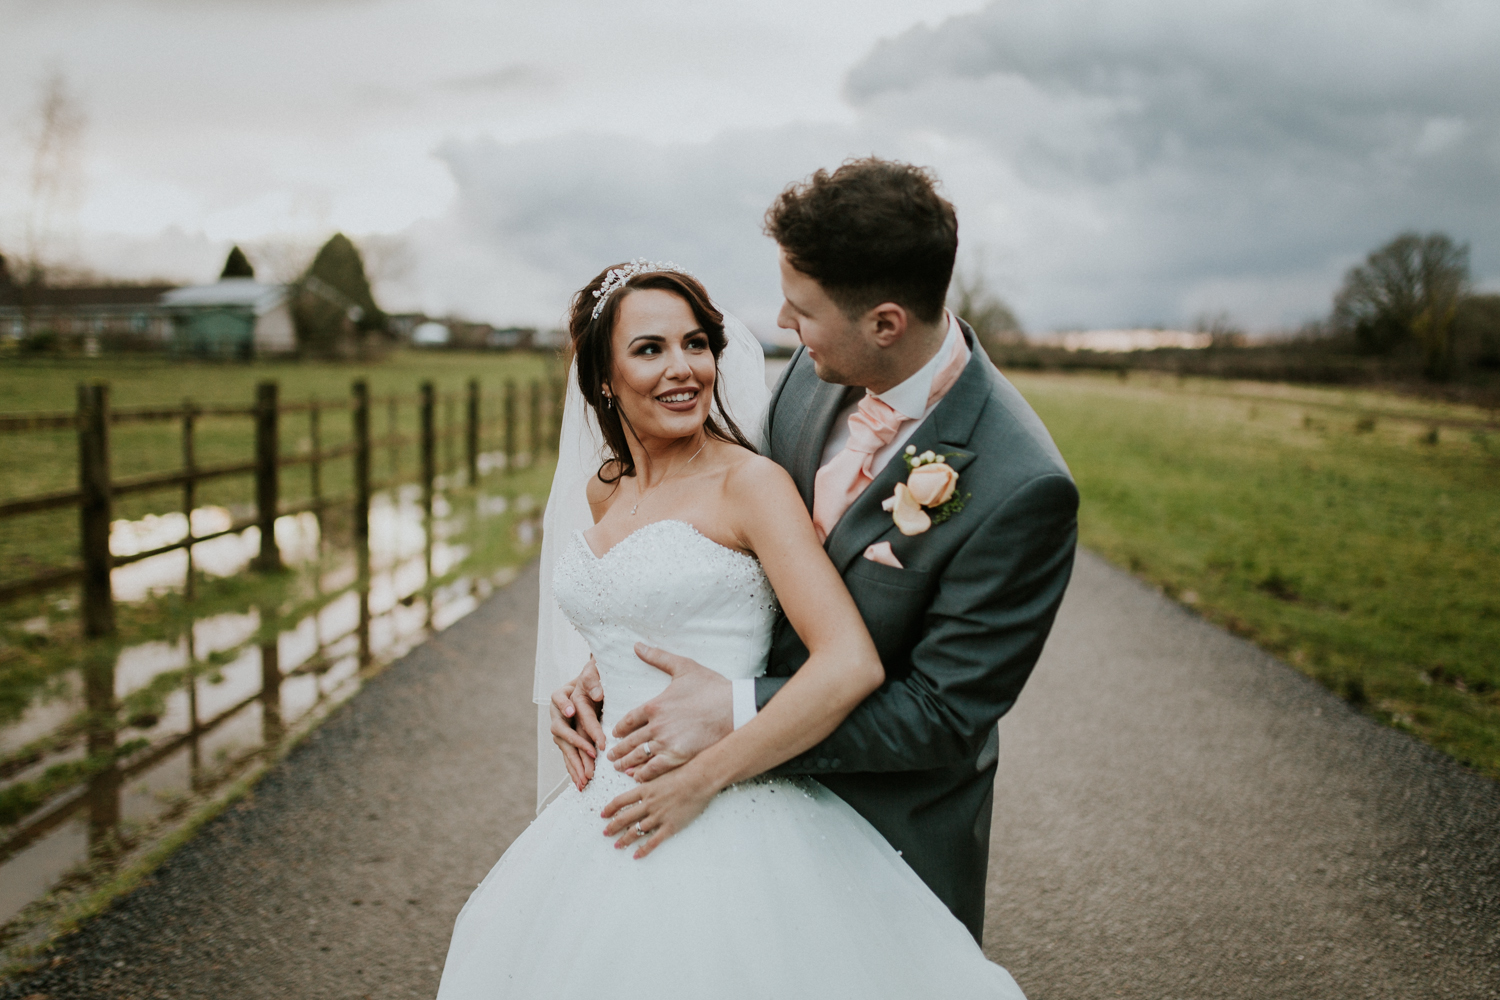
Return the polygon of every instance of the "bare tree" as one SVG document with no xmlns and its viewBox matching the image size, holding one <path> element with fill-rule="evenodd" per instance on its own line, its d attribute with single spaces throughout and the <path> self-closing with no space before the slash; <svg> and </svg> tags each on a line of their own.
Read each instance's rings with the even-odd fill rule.
<svg viewBox="0 0 1500 1000">
<path fill-rule="evenodd" d="M 83 111 L 71 94 L 64 74 L 56 69 L 44 80 L 31 131 L 32 159 L 29 181 L 29 199 L 24 222 L 21 284 L 34 287 L 44 281 L 46 268 L 56 251 L 55 242 L 61 217 L 77 205 L 81 197 L 80 144 L 86 121 Z"/>
<path fill-rule="evenodd" d="M 1210 345 L 1215 348 L 1229 348 L 1245 346 L 1246 338 L 1245 331 L 1234 323 L 1229 313 L 1224 310 L 1217 313 L 1202 313 L 1194 322 L 1194 332 L 1210 334 Z"/>
<path fill-rule="evenodd" d="M 256 266 L 257 273 L 279 284 L 292 285 L 297 283 L 306 272 L 324 241 L 320 238 L 296 236 L 271 236 L 243 244 L 248 256 Z"/>
<path fill-rule="evenodd" d="M 1469 246 L 1456 244 L 1445 233 L 1420 234 L 1407 231 L 1368 255 L 1364 263 L 1349 270 L 1335 299 L 1332 321 L 1336 330 L 1353 336 L 1360 347 L 1373 353 L 1388 353 L 1412 343 L 1422 349 L 1424 373 L 1433 378 L 1446 378 L 1452 370 L 1455 320 L 1461 303 L 1469 292 Z"/>
<path fill-rule="evenodd" d="M 386 285 L 400 282 L 409 276 L 415 263 L 413 250 L 407 238 L 400 234 L 370 234 L 360 238 L 358 243 L 364 264 L 365 272 L 372 286 L 379 290 Z"/>
<path fill-rule="evenodd" d="M 980 269 L 959 268 L 955 273 L 949 296 L 950 309 L 973 327 L 981 345 L 993 356 L 996 348 L 1025 342 L 1024 334 L 1014 313 L 1000 297 L 991 291 Z"/>
</svg>

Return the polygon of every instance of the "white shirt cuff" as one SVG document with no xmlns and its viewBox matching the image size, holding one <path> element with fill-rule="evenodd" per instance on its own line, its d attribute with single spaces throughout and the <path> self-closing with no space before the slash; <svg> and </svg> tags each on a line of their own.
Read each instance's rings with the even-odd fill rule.
<svg viewBox="0 0 1500 1000">
<path fill-rule="evenodd" d="M 732 680 L 733 703 L 733 725 L 736 730 L 755 717 L 757 713 L 755 685 L 755 678 L 742 678 Z"/>
</svg>

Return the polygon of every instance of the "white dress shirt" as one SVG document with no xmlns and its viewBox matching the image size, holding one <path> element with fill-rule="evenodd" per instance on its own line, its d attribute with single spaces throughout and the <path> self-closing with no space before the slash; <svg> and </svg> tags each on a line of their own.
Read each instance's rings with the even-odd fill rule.
<svg viewBox="0 0 1500 1000">
<path fill-rule="evenodd" d="M 951 312 L 945 311 L 947 328 L 943 343 L 933 357 L 916 372 L 898 385 L 874 396 L 890 406 L 905 418 L 893 439 L 872 457 L 872 477 L 877 477 L 887 464 L 895 457 L 940 401 L 927 405 L 934 379 L 956 349 L 962 333 Z M 734 728 L 738 729 L 757 714 L 754 678 L 732 680 Z M 825 465 L 846 446 L 849 437 L 848 418 L 857 410 L 858 399 L 837 414 L 821 456 L 819 468 Z"/>
</svg>

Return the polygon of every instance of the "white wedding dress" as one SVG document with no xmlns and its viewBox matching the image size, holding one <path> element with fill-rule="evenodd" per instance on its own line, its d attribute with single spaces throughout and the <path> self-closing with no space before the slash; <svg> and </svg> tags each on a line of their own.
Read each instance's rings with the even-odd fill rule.
<svg viewBox="0 0 1500 1000">
<path fill-rule="evenodd" d="M 601 756 L 594 778 L 582 793 L 570 786 L 518 837 L 471 896 L 456 921 L 438 999 L 566 998 L 662 1000 L 724 998 L 1025 998 L 1006 970 L 987 961 L 969 933 L 866 820 L 814 780 L 759 778 L 722 791 L 693 823 L 641 861 L 603 835 L 602 807 L 634 784 Z M 559 605 L 593 650 L 605 690 L 605 731 L 631 709 L 661 692 L 668 678 L 634 656 L 637 640 L 690 657 L 732 678 L 757 676 L 765 667 L 775 609 L 773 593 L 756 559 L 715 543 L 681 520 L 662 520 L 637 529 L 602 556 L 594 555 L 581 531 L 559 541 L 553 588 Z"/>
</svg>

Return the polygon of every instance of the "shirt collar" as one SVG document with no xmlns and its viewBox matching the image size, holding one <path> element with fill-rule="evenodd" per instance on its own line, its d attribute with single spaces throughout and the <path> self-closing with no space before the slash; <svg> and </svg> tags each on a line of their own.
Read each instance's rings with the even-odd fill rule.
<svg viewBox="0 0 1500 1000">
<path fill-rule="evenodd" d="M 919 419 L 925 415 L 932 385 L 938 372 L 952 354 L 960 335 L 958 326 L 949 310 L 945 310 L 946 332 L 944 340 L 939 349 L 925 365 L 903 382 L 876 396 L 907 419 Z"/>
</svg>

